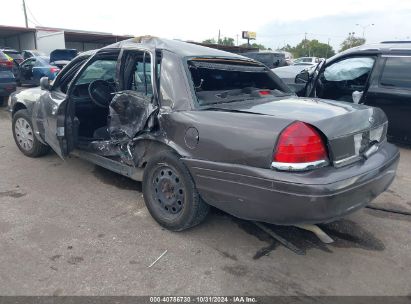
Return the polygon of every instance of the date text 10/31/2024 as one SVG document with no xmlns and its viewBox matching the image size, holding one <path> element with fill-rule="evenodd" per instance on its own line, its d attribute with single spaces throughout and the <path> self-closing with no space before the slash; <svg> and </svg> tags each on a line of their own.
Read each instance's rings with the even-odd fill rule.
<svg viewBox="0 0 411 304">
<path fill-rule="evenodd" d="M 150 297 L 150 302 L 153 303 L 258 303 L 258 301 L 255 297 L 243 296 L 233 296 L 229 297 L 223 296 L 197 296 L 193 297 L 187 296 L 159 296 L 155 297 Z"/>
</svg>

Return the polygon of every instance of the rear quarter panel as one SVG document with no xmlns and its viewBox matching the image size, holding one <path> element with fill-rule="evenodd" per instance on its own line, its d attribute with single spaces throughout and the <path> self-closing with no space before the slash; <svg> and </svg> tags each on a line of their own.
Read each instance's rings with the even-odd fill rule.
<svg viewBox="0 0 411 304">
<path fill-rule="evenodd" d="M 262 168 L 270 168 L 274 148 L 279 134 L 286 126 L 292 122 L 291 120 L 275 118 L 267 116 L 254 114 L 212 111 L 185 111 L 162 114 L 160 118 L 161 129 L 164 130 L 169 145 L 178 151 L 182 156 L 202 160 L 206 160 L 218 162 L 238 164 Z M 197 130 L 198 136 L 198 140 L 193 139 L 193 135 Z"/>
</svg>

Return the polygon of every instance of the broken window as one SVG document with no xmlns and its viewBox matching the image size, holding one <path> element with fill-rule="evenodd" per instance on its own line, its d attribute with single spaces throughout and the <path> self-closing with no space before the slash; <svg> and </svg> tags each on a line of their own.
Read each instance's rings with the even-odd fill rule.
<svg viewBox="0 0 411 304">
<path fill-rule="evenodd" d="M 135 51 L 127 54 L 126 55 L 124 71 L 125 71 L 125 89 L 134 91 L 146 96 L 151 97 L 153 96 L 153 92 L 151 76 L 152 76 L 151 56 L 149 52 L 141 51 Z"/>
<path fill-rule="evenodd" d="M 131 152 L 133 145 L 133 141 L 134 137 L 152 128 L 153 126 L 151 115 L 158 107 L 153 103 L 152 60 L 150 52 L 135 50 L 123 52 L 120 65 L 120 86 L 122 90 L 115 94 L 109 105 L 109 113 L 108 124 L 104 131 L 108 136 L 108 140 L 103 140 L 93 141 L 90 146 L 93 151 L 101 155 L 108 156 L 117 156 L 124 162 L 130 165 L 134 165 L 134 157 Z"/>
<path fill-rule="evenodd" d="M 272 73 L 265 66 L 252 62 L 237 60 L 210 60 L 205 59 L 201 60 L 195 60 L 189 61 L 189 68 L 195 92 L 200 105 L 214 104 L 252 99 L 271 96 L 283 96 L 291 93 L 288 89 L 275 79 Z M 260 94 L 261 90 L 266 93 Z"/>
</svg>

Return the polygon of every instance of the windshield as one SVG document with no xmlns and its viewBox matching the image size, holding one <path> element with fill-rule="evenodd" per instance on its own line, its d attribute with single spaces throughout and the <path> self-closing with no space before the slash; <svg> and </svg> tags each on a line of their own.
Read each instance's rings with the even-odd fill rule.
<svg viewBox="0 0 411 304">
<path fill-rule="evenodd" d="M 204 105 L 224 103 L 238 101 L 263 98 L 277 96 L 284 96 L 292 93 L 277 80 L 272 72 L 265 67 L 256 63 L 236 60 L 200 60 L 189 61 L 189 68 L 196 96 L 200 105 Z"/>
</svg>

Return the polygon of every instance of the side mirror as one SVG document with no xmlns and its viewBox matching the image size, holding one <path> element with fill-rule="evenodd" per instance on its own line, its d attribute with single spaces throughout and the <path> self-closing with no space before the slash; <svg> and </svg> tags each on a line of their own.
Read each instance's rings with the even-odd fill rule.
<svg viewBox="0 0 411 304">
<path fill-rule="evenodd" d="M 308 71 L 306 70 L 304 70 L 297 74 L 295 78 L 295 83 L 300 84 L 304 84 L 308 82 L 310 76 Z"/>
<path fill-rule="evenodd" d="M 42 77 L 40 80 L 40 86 L 42 90 L 50 90 L 50 85 L 48 77 Z"/>
</svg>

